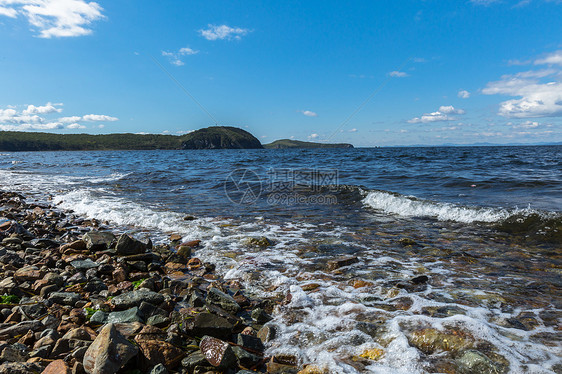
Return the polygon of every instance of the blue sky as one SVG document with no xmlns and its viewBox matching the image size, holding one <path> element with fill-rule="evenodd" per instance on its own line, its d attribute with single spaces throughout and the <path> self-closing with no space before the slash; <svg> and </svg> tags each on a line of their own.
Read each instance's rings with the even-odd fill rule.
<svg viewBox="0 0 562 374">
<path fill-rule="evenodd" d="M 376 1 L 169 1 L 123 0 L 90 2 L 82 0 L 0 0 L 0 130 L 43 131 L 62 133 L 160 133 L 179 134 L 218 123 L 246 128 L 266 143 L 281 138 L 352 143 L 361 146 L 494 142 L 498 143 L 562 142 L 562 2 L 554 0 Z M 206 110 L 202 110 L 176 83 L 181 84 Z"/>
</svg>

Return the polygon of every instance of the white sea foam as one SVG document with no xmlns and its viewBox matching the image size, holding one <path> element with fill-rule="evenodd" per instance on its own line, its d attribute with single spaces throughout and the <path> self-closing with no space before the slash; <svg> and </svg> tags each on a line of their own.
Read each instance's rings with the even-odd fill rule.
<svg viewBox="0 0 562 374">
<path fill-rule="evenodd" d="M 414 197 L 405 196 L 379 191 L 370 191 L 363 200 L 363 203 L 372 208 L 396 215 L 408 217 L 429 217 L 436 218 L 443 221 L 452 221 L 465 223 L 480 222 L 495 222 L 503 220 L 510 216 L 510 212 L 505 210 L 488 208 L 465 207 L 447 203 L 442 203 L 418 199 Z"/>
</svg>

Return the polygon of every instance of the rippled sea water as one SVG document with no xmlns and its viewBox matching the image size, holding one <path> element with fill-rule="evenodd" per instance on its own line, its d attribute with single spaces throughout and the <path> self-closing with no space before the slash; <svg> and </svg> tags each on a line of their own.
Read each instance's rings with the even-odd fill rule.
<svg viewBox="0 0 562 374">
<path fill-rule="evenodd" d="M 381 373 L 466 372 L 468 363 L 477 361 L 493 372 L 532 373 L 561 373 L 562 261 L 562 146 L 534 147 L 471 147 L 293 150 L 134 151 L 5 153 L 0 155 L 0 187 L 109 223 L 137 235 L 151 235 L 154 241 L 165 241 L 170 233 L 180 233 L 186 239 L 201 239 L 205 245 L 194 255 L 216 264 L 223 277 L 241 280 L 251 294 L 270 297 L 278 301 L 274 322 L 280 334 L 268 347 L 269 353 L 297 355 L 300 364 L 311 364 L 335 373 Z M 249 239 L 265 237 L 272 243 L 266 247 L 253 246 Z M 186 215 L 195 216 L 196 220 L 183 220 Z"/>
</svg>

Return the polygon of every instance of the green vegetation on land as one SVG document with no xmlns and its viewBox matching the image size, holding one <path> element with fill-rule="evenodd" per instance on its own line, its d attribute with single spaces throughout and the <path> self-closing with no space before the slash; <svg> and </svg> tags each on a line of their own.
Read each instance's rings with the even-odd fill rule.
<svg viewBox="0 0 562 374">
<path fill-rule="evenodd" d="M 269 149 L 275 149 L 298 148 L 353 148 L 353 145 L 345 143 L 324 143 L 308 142 L 289 139 L 281 139 L 268 144 L 264 144 L 264 148 Z"/>
</svg>

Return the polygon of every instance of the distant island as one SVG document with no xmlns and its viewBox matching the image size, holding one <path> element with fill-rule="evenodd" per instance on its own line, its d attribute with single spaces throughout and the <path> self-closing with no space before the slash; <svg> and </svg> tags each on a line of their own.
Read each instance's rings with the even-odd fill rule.
<svg viewBox="0 0 562 374">
<path fill-rule="evenodd" d="M 227 126 L 214 126 L 194 131 L 181 136 L 171 135 L 143 134 L 112 134 L 100 135 L 78 134 L 59 134 L 32 132 L 16 132 L 0 131 L 0 151 L 46 151 L 69 150 L 170 150 L 193 149 L 259 149 L 264 148 L 259 140 L 248 132 L 239 128 Z"/>
<path fill-rule="evenodd" d="M 305 149 L 318 148 L 354 148 L 352 144 L 344 143 L 324 143 L 308 142 L 289 139 L 281 139 L 268 144 L 263 145 L 264 148 L 269 149 L 278 149 L 301 148 Z"/>
<path fill-rule="evenodd" d="M 212 126 L 181 135 L 139 134 L 124 133 L 118 134 L 93 135 L 87 134 L 58 134 L 39 132 L 26 132 L 0 131 L 0 151 L 77 151 L 100 150 L 171 150 L 204 149 L 286 149 L 345 148 L 353 148 L 353 145 L 344 143 L 321 143 L 309 142 L 287 139 L 283 139 L 264 145 L 252 134 L 240 128 L 228 126 Z"/>
</svg>

